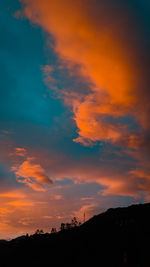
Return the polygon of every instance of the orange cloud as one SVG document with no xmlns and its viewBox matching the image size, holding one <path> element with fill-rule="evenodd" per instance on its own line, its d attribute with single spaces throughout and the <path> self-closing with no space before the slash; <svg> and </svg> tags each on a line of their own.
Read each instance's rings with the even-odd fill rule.
<svg viewBox="0 0 150 267">
<path fill-rule="evenodd" d="M 40 205 L 42 204 L 43 210 L 42 208 L 43 212 L 49 211 L 48 207 L 45 211 L 45 207 L 47 204 L 47 202 L 43 201 L 40 202 L 36 200 L 36 192 L 33 192 L 35 195 L 32 195 L 32 194 L 28 188 L 23 188 L 23 189 L 8 191 L 1 193 L 0 194 L 0 226 L 1 230 L 0 235 L 0 239 L 3 238 L 11 238 L 20 235 L 25 234 L 29 231 L 31 233 L 35 232 L 37 222 L 40 221 L 40 211 L 38 216 L 37 209 L 38 211 Z"/>
<path fill-rule="evenodd" d="M 26 201 L 27 200 L 23 201 L 17 200 L 16 201 L 12 201 L 7 203 L 8 205 L 16 207 L 27 207 L 25 206 L 29 207 L 34 206 L 34 202 Z"/>
<path fill-rule="evenodd" d="M 52 216 L 48 215 L 44 215 L 43 218 L 45 219 L 49 219 L 47 220 L 52 219 Z"/>
<path fill-rule="evenodd" d="M 84 171 L 89 167 L 81 168 L 71 168 L 64 166 L 55 172 L 56 177 L 71 177 L 88 181 L 95 181 L 107 187 L 103 192 L 104 195 L 108 194 L 133 195 L 143 190 L 148 191 L 149 187 L 148 183 L 149 177 L 149 173 L 148 168 L 143 170 L 143 165 L 148 165 L 150 143 L 149 136 L 150 129 L 149 116 L 150 112 L 149 77 L 149 42 L 144 35 L 143 28 L 140 24 L 142 18 L 138 15 L 138 20 L 132 13 L 132 9 L 129 8 L 130 1 L 125 1 L 121 6 L 119 1 L 94 1 L 84 1 L 78 0 L 74 1 L 66 0 L 19 0 L 23 3 L 24 13 L 32 22 L 41 26 L 48 34 L 54 38 L 54 43 L 53 48 L 59 58 L 61 66 L 67 66 L 71 74 L 75 71 L 75 75 L 79 75 L 84 81 L 90 89 L 83 94 L 76 88 L 69 90 L 62 90 L 65 104 L 71 106 L 73 111 L 73 118 L 76 124 L 78 131 L 78 137 L 73 141 L 88 145 L 96 141 L 104 141 L 123 146 L 131 148 L 137 151 L 138 156 L 130 150 L 126 152 L 134 157 L 141 164 L 141 169 L 128 172 L 122 174 L 104 171 L 97 167 L 97 172 L 91 172 L 94 170 Z M 47 75 L 47 81 L 54 82 L 51 75 L 53 70 L 50 66 L 45 66 L 44 74 Z M 136 127 L 130 127 L 126 121 L 130 117 L 137 124 Z"/>
<path fill-rule="evenodd" d="M 15 150 L 13 144 L 8 143 L 10 149 L 7 149 L 7 143 L 3 142 L 1 147 L 0 156 L 3 156 L 6 163 L 9 162 L 11 169 L 16 175 L 18 182 L 28 186 L 34 190 L 40 192 L 49 188 L 45 186 L 52 184 L 52 182 L 45 172 L 50 173 L 52 178 L 53 176 L 55 180 L 63 180 L 64 178 L 72 179 L 76 183 L 96 183 L 101 185 L 105 188 L 101 192 L 104 196 L 109 195 L 138 196 L 136 195 L 149 191 L 148 178 L 140 177 L 136 174 L 134 176 L 129 172 L 130 168 L 134 169 L 134 164 L 129 167 L 130 163 L 129 161 L 126 162 L 119 159 L 122 155 L 121 152 L 117 156 L 115 153 L 113 160 L 109 162 L 109 153 L 111 154 L 110 148 L 106 153 L 103 153 L 101 159 L 93 156 L 88 158 L 81 157 L 79 161 L 78 157 L 73 159 L 66 155 L 56 151 L 46 150 L 45 149 L 31 150 L 26 149 L 25 159 L 21 156 L 16 155 L 16 153 L 11 153 Z M 145 151 L 147 147 L 147 143 L 142 143 L 143 152 L 141 149 L 140 153 L 133 152 L 129 154 L 138 161 L 139 161 L 142 155 L 143 163 L 146 168 L 141 165 L 141 169 L 148 173 L 149 160 L 146 161 L 147 157 Z M 25 197 L 21 193 L 20 197 L 18 192 L 13 191 L 8 193 L 1 193 L 0 196 L 1 199 L 5 197 L 9 198 L 9 196 L 13 198 L 18 195 L 19 200 Z M 56 198 L 60 198 L 60 196 L 53 196 L 53 201 L 56 200 L 59 202 Z M 139 140 L 137 138 L 137 146 L 140 144 Z M 55 195 L 64 195 L 59 193 Z M 125 167 L 122 171 L 123 164 Z"/>
<path fill-rule="evenodd" d="M 10 191 L 12 192 L 0 193 L 0 197 L 3 198 L 20 198 L 18 199 L 22 198 L 20 199 L 25 198 L 25 195 L 22 193 L 21 193 L 14 191 Z"/>
<path fill-rule="evenodd" d="M 0 208 L 0 217 L 4 217 L 9 214 L 12 213 L 12 210 L 8 209 L 10 208 L 5 207 L 4 208 Z"/>
<path fill-rule="evenodd" d="M 7 170 L 8 168 L 16 174 L 17 180 L 18 182 L 26 184 L 34 189 L 34 190 L 39 191 L 45 191 L 45 186 L 43 185 L 52 185 L 53 181 L 46 175 L 45 170 L 38 162 L 37 164 L 36 154 L 35 157 L 32 157 L 32 154 L 34 154 L 34 151 L 30 152 L 25 148 L 23 147 L 15 147 L 15 144 L 10 139 L 6 138 L 5 138 L 0 141 L 1 148 L 0 155 L 0 160 L 7 166 Z M 39 156 L 38 161 L 39 163 L 41 159 Z"/>
<path fill-rule="evenodd" d="M 74 114 L 74 119 L 78 128 L 78 133 L 79 137 L 74 140 L 85 144 L 98 140 L 115 142 L 120 141 L 122 135 L 126 137 L 129 134 L 126 128 L 122 129 L 122 125 L 116 122 L 115 124 L 104 118 L 111 116 L 116 119 L 127 115 L 133 113 L 133 107 L 137 101 L 135 94 L 135 72 L 131 63 L 131 58 L 129 58 L 127 51 L 127 45 L 120 40 L 118 33 L 120 29 L 116 22 L 116 18 L 112 14 L 116 28 L 114 31 L 112 23 L 107 13 L 111 16 L 110 8 L 102 2 L 98 7 L 99 13 L 97 14 L 88 2 L 78 0 L 73 2 L 68 0 L 45 0 L 41 1 L 37 0 L 21 0 L 24 4 L 24 12 L 30 20 L 41 25 L 49 34 L 53 35 L 55 42 L 55 51 L 61 60 L 71 69 L 75 63 L 79 65 L 78 72 L 83 78 L 91 81 L 91 93 L 89 93 L 81 100 L 79 94 L 72 98 L 71 102 Z M 120 15 L 118 19 L 122 19 Z"/>
<path fill-rule="evenodd" d="M 52 180 L 45 174 L 45 170 L 42 168 L 40 164 L 38 164 L 34 163 L 33 158 L 27 158 L 27 160 L 26 160 L 18 166 L 14 166 L 10 169 L 15 172 L 17 179 L 18 182 L 27 184 L 29 186 L 33 189 L 37 191 L 45 191 L 44 184 L 51 185 L 53 184 Z"/>
</svg>

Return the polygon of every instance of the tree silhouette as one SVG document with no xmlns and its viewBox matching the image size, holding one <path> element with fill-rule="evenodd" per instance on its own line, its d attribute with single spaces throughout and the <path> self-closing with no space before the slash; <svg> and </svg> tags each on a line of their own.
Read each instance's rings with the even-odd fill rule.
<svg viewBox="0 0 150 267">
<path fill-rule="evenodd" d="M 66 229 L 70 229 L 72 227 L 71 224 L 72 223 L 66 223 L 65 227 Z"/>
<path fill-rule="evenodd" d="M 41 230 L 37 229 L 35 233 L 36 235 L 43 234 L 44 234 L 44 232 L 41 228 Z"/>
<path fill-rule="evenodd" d="M 61 223 L 60 229 L 61 231 L 65 230 L 65 223 Z"/>
<path fill-rule="evenodd" d="M 72 227 L 76 227 L 81 225 L 81 222 L 78 221 L 76 217 L 73 217 L 72 222 L 71 220 L 71 225 Z"/>
<path fill-rule="evenodd" d="M 61 231 L 76 227 L 80 226 L 81 224 L 80 220 L 79 222 L 78 219 L 75 217 L 73 217 L 73 220 L 72 218 L 71 223 L 61 223 L 60 230 Z"/>
<path fill-rule="evenodd" d="M 56 228 L 52 228 L 51 231 L 51 233 L 56 233 L 57 232 Z"/>
</svg>

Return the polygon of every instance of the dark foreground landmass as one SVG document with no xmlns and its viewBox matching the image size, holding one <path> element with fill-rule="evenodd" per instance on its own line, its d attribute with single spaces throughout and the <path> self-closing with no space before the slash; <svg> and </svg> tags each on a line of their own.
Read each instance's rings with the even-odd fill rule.
<svg viewBox="0 0 150 267">
<path fill-rule="evenodd" d="M 23 267 L 25 266 L 30 267 L 54 267 L 58 266 L 73 267 L 84 267 L 88 266 L 95 267 L 121 267 L 125 266 L 136 267 L 150 267 L 150 205 L 148 202 L 147 204 L 135 205 L 125 208 L 110 209 L 104 213 L 94 217 L 79 227 L 77 227 L 51 234 L 33 235 L 29 237 L 21 237 L 8 242 L 4 241 L 4 240 L 0 242 L 0 266 L 5 267 L 12 266 Z"/>
</svg>

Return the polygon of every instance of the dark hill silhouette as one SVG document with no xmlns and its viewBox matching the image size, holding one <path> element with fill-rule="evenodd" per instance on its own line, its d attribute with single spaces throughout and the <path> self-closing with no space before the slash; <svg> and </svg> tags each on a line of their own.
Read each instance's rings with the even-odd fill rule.
<svg viewBox="0 0 150 267">
<path fill-rule="evenodd" d="M 61 231 L 57 233 L 49 234 L 37 234 L 30 236 L 24 236 L 8 242 L 0 242 L 0 266 L 11 266 L 52 267 L 60 266 L 71 267 L 84 267 L 88 266 L 95 267 L 150 267 L 150 203 L 145 204 L 135 205 L 125 208 L 108 209 L 105 213 L 95 216 L 80 226 Z"/>
</svg>

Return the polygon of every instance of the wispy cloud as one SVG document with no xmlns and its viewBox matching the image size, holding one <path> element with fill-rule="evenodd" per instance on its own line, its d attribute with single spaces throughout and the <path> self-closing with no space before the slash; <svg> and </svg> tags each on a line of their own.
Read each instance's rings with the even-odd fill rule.
<svg viewBox="0 0 150 267">
<path fill-rule="evenodd" d="M 23 157 L 26 155 L 26 149 L 24 148 L 18 147 L 16 148 L 15 149 L 16 155 Z"/>
<path fill-rule="evenodd" d="M 84 220 L 88 220 L 91 216 L 92 217 L 93 214 L 95 209 L 97 206 L 97 204 L 93 202 L 91 203 L 86 205 L 80 206 L 82 207 L 78 210 L 74 211 L 73 216 L 77 217 L 80 221 L 81 219 L 82 224 L 84 221 Z"/>
</svg>

